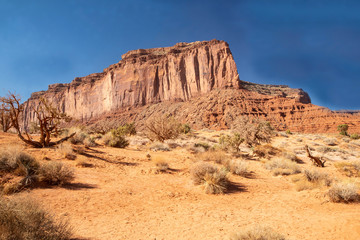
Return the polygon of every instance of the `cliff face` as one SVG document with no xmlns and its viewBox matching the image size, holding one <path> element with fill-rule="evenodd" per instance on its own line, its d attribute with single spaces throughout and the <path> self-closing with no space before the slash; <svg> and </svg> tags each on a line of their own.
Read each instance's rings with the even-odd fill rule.
<svg viewBox="0 0 360 240">
<path fill-rule="evenodd" d="M 261 117 L 271 121 L 279 129 L 290 129 L 294 131 L 317 132 L 327 132 L 336 131 L 336 125 L 343 123 L 359 126 L 359 114 L 336 113 L 324 108 L 313 105 L 307 93 L 300 89 L 294 89 L 281 85 L 264 85 L 251 83 L 239 80 L 239 75 L 228 44 L 223 41 L 213 40 L 208 41 L 189 43 L 179 43 L 172 47 L 133 50 L 123 55 L 120 62 L 110 66 L 101 73 L 96 73 L 85 77 L 75 78 L 70 84 L 56 84 L 50 85 L 48 91 L 34 92 L 29 100 L 24 103 L 24 124 L 28 125 L 34 118 L 33 107 L 37 105 L 41 97 L 47 98 L 51 102 L 57 105 L 61 111 L 76 119 L 90 123 L 108 117 L 119 118 L 125 121 L 135 120 L 139 124 L 143 123 L 147 118 L 157 112 L 170 113 L 198 128 L 206 127 L 219 129 L 229 127 L 234 119 L 240 115 L 252 115 Z"/>
<path fill-rule="evenodd" d="M 101 73 L 92 74 L 88 76 L 74 79 L 70 84 L 56 84 L 50 85 L 48 90 L 34 93 L 25 105 L 26 121 L 33 121 L 31 107 L 37 104 L 38 97 L 44 97 L 60 105 L 62 111 L 75 118 L 84 120 L 126 107 L 136 107 L 158 102 L 175 100 L 180 101 L 186 101 L 193 97 L 206 93 L 215 88 L 223 88 L 228 87 L 239 88 L 239 79 L 236 66 L 227 42 L 213 40 L 204 42 L 184 43 L 179 43 L 172 47 L 134 50 L 123 55 L 121 61 L 107 68 Z"/>
</svg>

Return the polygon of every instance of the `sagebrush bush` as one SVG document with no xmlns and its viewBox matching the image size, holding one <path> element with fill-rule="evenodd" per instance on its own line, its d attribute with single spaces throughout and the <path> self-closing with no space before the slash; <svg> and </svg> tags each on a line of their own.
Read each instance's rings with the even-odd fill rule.
<svg viewBox="0 0 360 240">
<path fill-rule="evenodd" d="M 325 173 L 320 172 L 318 169 L 312 168 L 314 169 L 307 169 L 304 171 L 304 175 L 309 182 L 317 182 L 325 180 L 327 181 L 328 177 L 329 178 L 327 174 Z"/>
<path fill-rule="evenodd" d="M 354 177 L 359 177 L 360 175 L 360 160 L 354 160 L 356 161 L 346 162 L 340 162 L 335 164 L 335 166 L 339 171 L 343 172 L 346 176 L 351 177 L 356 176 Z"/>
<path fill-rule="evenodd" d="M 264 158 L 270 159 L 270 158 L 279 154 L 280 152 L 281 154 L 281 150 L 277 148 L 270 145 L 271 144 L 266 144 L 264 145 L 258 145 L 254 147 L 253 153 L 259 157 Z"/>
<path fill-rule="evenodd" d="M 236 119 L 232 127 L 233 131 L 239 135 L 239 137 L 244 139 L 244 143 L 246 143 L 250 147 L 258 145 L 264 142 L 268 143 L 271 139 L 274 134 L 273 129 L 270 123 L 257 118 L 252 118 L 245 116 Z"/>
<path fill-rule="evenodd" d="M 349 126 L 346 124 L 341 124 L 337 126 L 337 129 L 341 135 L 348 136 L 347 129 L 348 131 Z"/>
<path fill-rule="evenodd" d="M 360 135 L 356 133 L 355 134 L 351 134 L 350 137 L 351 139 L 355 140 L 360 139 Z"/>
<path fill-rule="evenodd" d="M 124 148 L 128 146 L 129 144 L 130 143 L 126 140 L 125 136 L 115 130 L 113 130 L 104 135 L 103 140 L 104 144 L 111 147 Z"/>
<path fill-rule="evenodd" d="M 203 185 L 206 193 L 211 194 L 221 194 L 225 192 L 229 183 L 227 175 L 228 175 L 228 173 L 224 168 L 220 169 L 213 165 L 209 163 L 203 162 L 199 162 L 195 164 L 194 165 L 190 171 L 193 182 L 196 185 Z"/>
<path fill-rule="evenodd" d="M 43 209 L 31 199 L 27 199 L 11 198 L 13 199 L 0 198 L 0 240 L 66 240 L 70 239 L 72 235 L 72 231 L 67 222 L 63 220 L 55 219 L 53 215 Z"/>
<path fill-rule="evenodd" d="M 84 140 L 89 137 L 88 133 L 87 133 L 82 129 L 77 127 L 73 127 L 69 129 L 68 134 L 71 135 L 72 133 L 76 133 L 71 139 L 70 137 L 70 142 L 73 144 L 83 144 Z"/>
<path fill-rule="evenodd" d="M 209 161 L 214 162 L 220 164 L 224 164 L 228 161 L 229 157 L 226 153 L 226 152 L 219 150 L 213 150 L 215 151 L 210 151 L 204 152 L 197 154 L 197 156 L 200 160 L 205 161 Z"/>
<path fill-rule="evenodd" d="M 76 158 L 76 156 L 73 150 L 73 148 L 71 144 L 72 143 L 66 142 L 63 143 L 57 146 L 57 150 L 64 155 L 64 157 L 70 160 L 75 160 Z"/>
<path fill-rule="evenodd" d="M 1 149 L 0 152 L 0 171 L 8 172 L 12 172 L 15 171 L 22 176 L 35 173 L 39 167 L 39 164 L 35 158 L 28 154 L 24 152 L 23 152 L 21 148 L 17 146 L 9 146 L 9 147 Z"/>
<path fill-rule="evenodd" d="M 333 184 L 331 188 L 329 190 L 328 195 L 331 201 L 334 202 L 346 202 L 344 203 L 354 202 L 359 200 L 358 190 L 359 190 L 355 183 L 347 183 L 343 182 L 341 183 L 337 183 Z"/>
<path fill-rule="evenodd" d="M 302 176 L 297 176 L 297 178 L 293 178 L 293 182 L 294 181 L 296 185 L 296 190 L 301 191 L 309 189 L 320 188 L 324 186 L 329 187 L 327 186 L 331 186 L 332 180 L 327 174 L 322 172 L 319 169 L 315 168 L 311 168 L 313 169 L 308 169 L 304 170 Z"/>
<path fill-rule="evenodd" d="M 233 149 L 235 152 L 239 152 L 240 150 L 240 145 L 244 142 L 244 138 L 238 133 L 235 132 L 230 135 L 224 135 L 220 136 L 219 141 L 220 146 L 225 150 Z"/>
<path fill-rule="evenodd" d="M 270 161 L 265 164 L 265 168 L 272 171 L 275 176 L 280 175 L 287 175 L 296 174 L 301 172 L 300 167 L 294 162 L 287 159 L 277 158 Z"/>
<path fill-rule="evenodd" d="M 146 127 L 146 136 L 152 141 L 157 140 L 161 142 L 163 142 L 168 139 L 174 139 L 178 137 L 182 132 L 182 124 L 174 118 L 169 116 L 162 116 L 154 117 L 148 120 L 145 127 Z"/>
<path fill-rule="evenodd" d="M 232 173 L 241 176 L 246 176 L 249 172 L 248 168 L 248 164 L 247 162 L 243 160 L 238 160 L 234 159 L 229 161 L 228 161 L 226 165 L 227 169 Z"/>
<path fill-rule="evenodd" d="M 194 146 L 196 148 L 201 147 L 206 151 L 208 151 L 210 148 L 211 147 L 208 143 L 204 142 L 198 142 L 200 143 L 195 143 Z"/>
<path fill-rule="evenodd" d="M 239 232 L 235 234 L 230 237 L 230 240 L 285 240 L 286 238 L 282 235 L 267 227 L 257 226 L 251 229 Z"/>
<path fill-rule="evenodd" d="M 40 180 L 49 184 L 54 185 L 60 185 L 71 182 L 75 177 L 74 170 L 70 167 L 60 162 L 50 162 L 42 165 L 41 166 L 39 170 L 39 176 Z"/>
<path fill-rule="evenodd" d="M 166 160 L 162 157 L 154 157 L 152 160 L 152 161 L 155 166 L 156 171 L 159 172 L 167 172 L 165 171 L 169 170 L 169 165 Z"/>
</svg>

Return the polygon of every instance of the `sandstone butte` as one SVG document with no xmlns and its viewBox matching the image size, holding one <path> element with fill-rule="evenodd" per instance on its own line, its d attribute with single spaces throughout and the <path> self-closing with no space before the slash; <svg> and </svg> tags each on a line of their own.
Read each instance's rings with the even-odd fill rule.
<svg viewBox="0 0 360 240">
<path fill-rule="evenodd" d="M 292 131 L 314 133 L 336 132 L 337 124 L 348 124 L 352 132 L 360 132 L 360 114 L 356 112 L 336 112 L 324 107 L 313 105 L 308 94 L 301 89 L 292 89 L 283 85 L 261 85 L 240 80 L 234 60 L 228 44 L 224 41 L 212 40 L 189 43 L 179 43 L 172 47 L 132 50 L 122 56 L 122 60 L 108 67 L 101 73 L 96 73 L 83 77 L 76 78 L 69 84 L 50 84 L 47 91 L 34 92 L 24 104 L 24 122 L 26 126 L 35 119 L 33 108 L 38 104 L 39 98 L 43 97 L 56 104 L 61 111 L 78 120 L 88 124 L 107 119 L 117 119 L 123 122 L 135 121 L 140 126 L 150 117 L 156 114 L 172 114 L 183 122 L 187 122 L 194 128 L 224 129 L 229 127 L 234 119 L 241 115 L 248 115 L 268 119 L 279 131 L 288 129 Z"/>
</svg>

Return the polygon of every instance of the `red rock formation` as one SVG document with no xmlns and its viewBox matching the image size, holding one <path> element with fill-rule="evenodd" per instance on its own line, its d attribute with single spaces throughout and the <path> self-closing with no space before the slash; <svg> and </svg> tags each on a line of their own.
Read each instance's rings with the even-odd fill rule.
<svg viewBox="0 0 360 240">
<path fill-rule="evenodd" d="M 328 109 L 312 105 L 308 94 L 300 89 L 292 89 L 286 86 L 253 84 L 239 80 L 236 66 L 227 42 L 214 40 L 204 42 L 184 43 L 179 43 L 172 47 L 134 50 L 123 55 L 121 61 L 107 68 L 101 73 L 97 73 L 81 78 L 75 78 L 70 84 L 56 84 L 50 85 L 47 91 L 33 93 L 31 97 L 25 104 L 25 125 L 34 120 L 32 109 L 38 102 L 40 97 L 44 97 L 57 104 L 61 110 L 74 118 L 87 122 L 93 122 L 101 119 L 105 116 L 121 118 L 125 121 L 135 120 L 139 124 L 143 123 L 148 117 L 158 112 L 171 113 L 198 128 L 206 127 L 219 129 L 229 127 L 234 119 L 240 115 L 253 115 L 269 119 L 278 129 L 289 129 L 293 131 L 318 132 L 336 131 L 337 124 L 346 123 L 355 126 L 359 126 L 359 114 L 334 113 Z"/>
</svg>

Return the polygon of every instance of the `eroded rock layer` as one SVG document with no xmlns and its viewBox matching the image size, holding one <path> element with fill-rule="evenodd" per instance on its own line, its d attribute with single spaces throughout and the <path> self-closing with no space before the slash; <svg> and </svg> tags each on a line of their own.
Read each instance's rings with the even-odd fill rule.
<svg viewBox="0 0 360 240">
<path fill-rule="evenodd" d="M 89 123 L 106 118 L 119 118 L 123 121 L 135 121 L 140 125 L 144 123 L 146 119 L 156 113 L 169 113 L 197 128 L 206 128 L 220 129 L 229 127 L 234 119 L 240 115 L 252 115 L 270 120 L 279 129 L 289 129 L 293 131 L 312 132 L 335 132 L 338 124 L 346 123 L 356 128 L 359 124 L 359 114 L 341 113 L 335 113 L 326 108 L 313 105 L 307 93 L 300 89 L 292 89 L 286 86 L 278 85 L 263 85 L 246 82 L 240 80 L 232 54 L 227 43 L 223 41 L 214 40 L 190 43 L 179 43 L 172 47 L 133 50 L 123 55 L 121 61 L 107 68 L 101 73 L 96 73 L 85 77 L 75 78 L 70 84 L 56 84 L 50 85 L 48 90 L 34 93 L 24 105 L 25 109 L 24 122 L 26 126 L 35 119 L 33 110 L 42 96 L 57 105 L 61 111 L 78 120 Z"/>
</svg>

